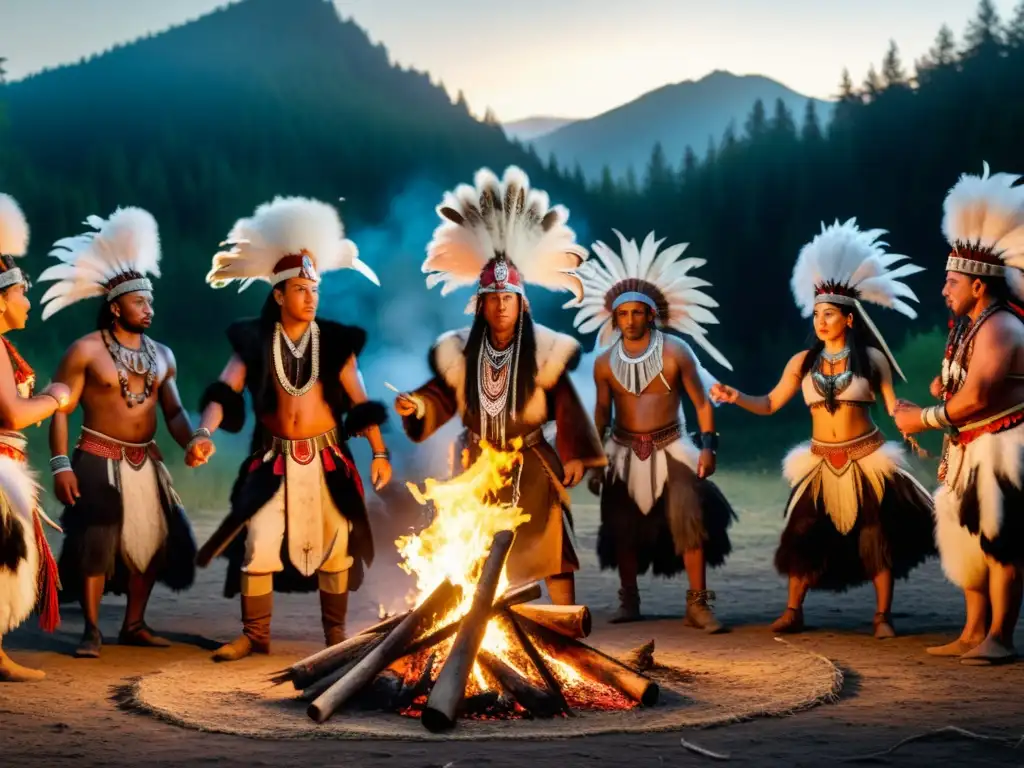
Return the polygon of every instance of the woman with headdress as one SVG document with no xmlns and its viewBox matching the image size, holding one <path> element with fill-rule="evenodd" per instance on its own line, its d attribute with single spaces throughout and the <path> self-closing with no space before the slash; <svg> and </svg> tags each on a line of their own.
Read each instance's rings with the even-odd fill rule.
<svg viewBox="0 0 1024 768">
<path fill-rule="evenodd" d="M 456 415 L 464 426 L 461 440 L 474 458 L 483 439 L 500 450 L 509 450 L 516 438 L 522 439 L 522 468 L 508 492 L 530 519 L 516 529 L 516 537 L 507 562 L 507 575 L 512 586 L 545 578 L 552 603 L 575 603 L 574 573 L 580 564 L 572 529 L 569 490 L 581 480 L 586 469 L 607 464 L 595 427 L 583 408 L 569 375 L 580 359 L 579 342 L 534 322 L 524 286 L 529 282 L 553 290 L 572 291 L 579 300 L 583 288 L 574 272 L 587 255 L 566 223 L 569 213 L 562 205 L 550 206 L 547 193 L 531 188 L 525 172 L 509 166 L 500 181 L 488 168 L 476 172 L 475 186 L 463 185 L 446 194 L 437 210 L 442 220 L 434 233 L 423 268 L 429 288 L 443 282 L 442 296 L 461 286 L 477 285 L 466 312 L 474 315 L 472 326 L 443 334 L 430 349 L 429 362 L 434 377 L 424 385 L 395 399 L 406 433 L 414 442 L 424 441 Z M 554 421 L 558 432 L 553 446 L 544 435 L 544 427 Z"/>
<path fill-rule="evenodd" d="M 894 578 L 902 578 L 934 552 L 931 495 L 908 473 L 900 444 L 886 441 L 869 414 L 879 394 L 890 416 L 897 405 L 891 375 L 906 379 L 863 306 L 862 301 L 888 306 L 913 319 L 917 314 L 904 300 L 917 298 L 900 279 L 923 270 L 912 264 L 889 268 L 906 256 L 885 253 L 880 230 L 859 231 L 853 219 L 826 228 L 801 250 L 792 275 L 791 288 L 804 317 L 812 316 L 816 342 L 790 359 L 778 385 L 766 396 L 754 397 L 720 384 L 711 388 L 715 401 L 734 403 L 758 416 L 774 414 L 800 391 L 812 415 L 812 440 L 793 449 L 784 460 L 784 473 L 793 488 L 786 509 L 786 524 L 774 559 L 777 570 L 789 578 L 789 603 L 771 630 L 796 633 L 804 628 L 802 604 L 809 588 L 838 591 L 872 580 L 876 591 L 875 638 L 894 637 L 891 614 Z"/>
<path fill-rule="evenodd" d="M 2 637 L 21 624 L 38 605 L 41 627 L 48 632 L 54 631 L 59 624 L 57 567 L 43 532 L 42 521 L 52 524 L 38 505 L 38 485 L 27 463 L 26 450 L 27 440 L 19 430 L 48 418 L 68 404 L 70 393 L 66 385 L 52 384 L 34 395 L 35 374 L 8 339 L 8 331 L 24 329 L 31 304 L 26 295 L 27 280 L 12 258 L 24 256 L 27 251 L 29 232 L 24 216 L 13 198 L 0 194 L 0 337 L 6 354 L 0 354 L 0 682 L 22 682 L 42 679 L 46 673 L 16 664 L 2 649 Z"/>
</svg>

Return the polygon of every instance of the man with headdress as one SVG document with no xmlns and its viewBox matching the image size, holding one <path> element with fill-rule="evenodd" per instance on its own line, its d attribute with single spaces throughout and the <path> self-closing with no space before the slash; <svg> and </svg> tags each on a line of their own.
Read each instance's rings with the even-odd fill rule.
<svg viewBox="0 0 1024 768">
<path fill-rule="evenodd" d="M 22 666 L 11 659 L 2 649 L 3 637 L 22 623 L 38 608 L 40 628 L 51 633 L 59 626 L 57 567 L 43 531 L 43 522 L 53 525 L 38 504 L 38 485 L 26 459 L 27 438 L 20 430 L 49 417 L 69 404 L 69 390 L 64 384 L 54 383 L 36 392 L 36 375 L 8 338 L 10 331 L 24 329 L 31 305 L 26 295 L 28 283 L 24 273 L 14 260 L 27 254 L 29 229 L 21 209 L 12 197 L 0 193 L 0 363 L 0 682 L 30 682 L 45 678 L 44 672 Z"/>
<path fill-rule="evenodd" d="M 469 463 L 478 456 L 481 439 L 501 450 L 511 450 L 515 439 L 521 439 L 522 462 L 510 487 L 503 490 L 500 501 L 516 503 L 530 518 L 517 529 L 506 572 L 512 586 L 545 578 L 551 600 L 559 605 L 575 603 L 574 573 L 580 565 L 572 528 L 569 489 L 578 483 L 588 467 L 602 466 L 607 462 L 594 429 L 568 376 L 581 357 L 578 341 L 533 322 L 525 290 L 527 282 L 581 295 L 580 281 L 573 273 L 587 255 L 566 223 L 569 213 L 562 205 L 550 206 L 546 192 L 531 188 L 525 172 L 510 166 L 500 181 L 488 168 L 477 171 L 474 186 L 462 185 L 447 193 L 437 210 L 443 221 L 435 230 L 422 270 L 429 273 L 427 287 L 445 282 L 442 294 L 473 283 L 478 287 L 466 311 L 475 315 L 472 326 L 441 335 L 430 351 L 428 361 L 435 376 L 424 385 L 395 399 L 407 435 L 417 443 L 425 440 L 457 414 L 465 427 L 460 439 Z M 557 430 L 554 447 L 545 438 L 543 427 L 553 420 Z"/>
<path fill-rule="evenodd" d="M 208 387 L 201 401 L 202 421 L 187 455 L 192 467 L 204 463 L 213 452 L 212 433 L 218 428 L 238 433 L 246 420 L 242 389 L 248 389 L 256 417 L 249 458 L 244 459 L 231 495 L 231 512 L 202 549 L 197 560 L 202 567 L 223 551 L 229 560 L 225 597 L 241 593 L 242 635 L 215 652 L 216 661 L 233 661 L 255 653 L 269 653 L 273 592 L 319 591 L 323 631 L 327 646 L 344 641 L 349 592 L 358 589 L 374 554 L 362 483 L 346 442 L 364 434 L 373 448 L 371 480 L 378 490 L 390 480 L 391 464 L 379 427 L 387 419 L 384 405 L 368 400 L 356 360 L 367 339 L 363 329 L 317 318 L 321 274 L 344 268 L 354 269 L 378 286 L 376 274 L 358 258 L 358 247 L 346 237 L 336 208 L 320 201 L 296 197 L 279 197 L 257 208 L 253 217 L 238 220 L 228 237 L 231 250 L 216 254 L 206 281 L 217 289 L 239 279 L 242 291 L 255 280 L 267 281 L 272 287 L 259 318 L 235 322 L 226 331 L 233 353 L 218 382 Z"/>
<path fill-rule="evenodd" d="M 160 648 L 170 644 L 152 632 L 145 622 L 145 607 L 157 580 L 178 592 L 193 585 L 195 548 L 192 530 L 155 441 L 158 407 L 173 439 L 184 448 L 189 443 L 193 430 L 176 388 L 176 360 L 170 349 L 145 335 L 153 319 L 153 286 L 149 276 L 159 277 L 160 243 L 156 220 L 145 209 L 120 207 L 107 221 L 92 215 L 86 221 L 95 231 L 57 241 L 51 254 L 61 262 L 43 271 L 40 281 L 56 281 L 43 296 L 43 320 L 84 298 L 101 297 L 97 329 L 74 342 L 64 354 L 54 379 L 71 387 L 71 408 L 82 405 L 83 427 L 72 458 L 68 458 L 68 420 L 65 413 L 56 414 L 50 426 L 51 469 L 56 497 L 66 505 L 62 521 L 66 536 L 59 561 L 63 601 L 78 600 L 82 606 L 86 626 L 76 656 L 99 657 L 103 639 L 98 625 L 100 600 L 105 592 L 128 595 L 119 643 Z"/>
<path fill-rule="evenodd" d="M 1014 186 L 1020 177 L 1005 173 L 990 175 L 987 163 L 981 176 L 964 174 L 945 197 L 943 231 L 952 250 L 946 260 L 946 279 L 942 294 L 953 318 L 940 376 L 933 381 L 931 391 L 941 404 L 923 409 L 905 401 L 896 408 L 897 425 L 908 434 L 931 428 L 946 431 L 938 475 L 941 484 L 935 495 L 936 537 L 944 573 L 965 592 L 966 620 L 960 636 L 949 644 L 927 649 L 935 656 L 959 656 L 962 664 L 1002 663 L 1015 657 L 1013 636 L 1020 612 L 1024 558 L 1024 325 L 1019 304 L 1024 297 L 1024 186 Z"/>
<path fill-rule="evenodd" d="M 736 514 L 709 477 L 714 473 L 718 438 L 714 425 L 713 406 L 704 388 L 714 381 L 702 367 L 687 342 L 663 332 L 662 328 L 691 335 L 715 360 L 731 370 L 729 362 L 707 341 L 702 323 L 718 322 L 708 308 L 718 305 L 699 288 L 710 284 L 687 271 L 706 262 L 695 258 L 679 259 L 688 244 L 678 244 L 664 250 L 652 231 L 640 246 L 615 231 L 622 247 L 619 254 L 600 241 L 591 246 L 595 255 L 578 270 L 585 291 L 575 323 L 583 334 L 600 329 L 596 347 L 612 345 L 595 361 L 594 376 L 597 393 L 594 419 L 598 430 L 605 437 L 610 466 L 603 472 L 592 472 L 590 488 L 601 496 L 601 520 L 597 552 L 602 568 L 617 568 L 620 576 L 620 607 L 612 622 L 634 621 L 641 617 L 637 577 L 652 568 L 655 575 L 672 576 L 685 569 L 689 580 L 685 624 L 714 633 L 723 629 L 710 609 L 714 593 L 706 589 L 706 566 L 719 567 L 732 548 L 727 530 Z M 684 393 L 695 407 L 701 432 L 699 448 L 686 433 L 681 408 Z"/>
</svg>

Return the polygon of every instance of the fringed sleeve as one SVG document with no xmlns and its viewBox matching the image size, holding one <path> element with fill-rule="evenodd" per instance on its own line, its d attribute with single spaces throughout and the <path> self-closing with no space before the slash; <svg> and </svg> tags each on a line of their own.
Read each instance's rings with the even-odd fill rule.
<svg viewBox="0 0 1024 768">
<path fill-rule="evenodd" d="M 403 426 L 408 437 L 416 443 L 424 441 L 451 419 L 458 411 L 456 395 L 449 385 L 439 376 L 435 377 L 412 393 L 422 399 L 426 411 L 421 419 L 415 415 L 402 417 Z"/>
<path fill-rule="evenodd" d="M 603 446 L 590 416 L 586 411 L 568 374 L 563 372 L 552 391 L 554 403 L 554 417 L 557 429 L 556 438 L 556 449 L 563 464 L 572 460 L 580 460 L 586 468 L 607 466 L 607 459 Z"/>
</svg>

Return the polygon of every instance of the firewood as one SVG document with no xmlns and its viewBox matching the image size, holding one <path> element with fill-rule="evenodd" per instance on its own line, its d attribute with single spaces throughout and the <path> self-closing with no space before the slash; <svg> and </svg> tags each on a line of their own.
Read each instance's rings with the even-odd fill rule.
<svg viewBox="0 0 1024 768">
<path fill-rule="evenodd" d="M 498 680 L 503 688 L 508 691 L 523 708 L 534 717 L 543 718 L 550 718 L 562 711 L 561 705 L 550 692 L 533 684 L 513 668 L 486 650 L 481 650 L 478 659 L 487 671 Z"/>
<path fill-rule="evenodd" d="M 645 706 L 652 706 L 657 703 L 660 693 L 658 684 L 613 658 L 587 645 L 542 626 L 523 616 L 518 616 L 517 620 L 530 635 L 552 656 L 571 665 L 579 672 L 601 683 L 608 685 Z"/>
<path fill-rule="evenodd" d="M 551 695 L 560 711 L 570 716 L 575 716 L 565 698 L 559 683 L 527 634 L 517 620 L 516 616 L 509 612 L 505 612 L 503 617 L 506 624 L 518 641 L 524 652 L 538 671 L 545 683 L 549 694 Z"/>
<path fill-rule="evenodd" d="M 500 531 L 494 536 L 490 550 L 482 568 L 471 607 L 461 623 L 451 650 L 431 693 L 420 720 L 427 729 L 435 733 L 454 727 L 458 707 L 464 698 L 466 685 L 470 675 L 493 608 L 495 592 L 514 538 L 513 531 Z"/>
<path fill-rule="evenodd" d="M 329 719 L 337 709 L 369 683 L 386 667 L 403 655 L 403 650 L 414 636 L 458 605 L 462 589 L 446 580 L 439 585 L 425 602 L 415 609 L 372 650 L 361 658 L 355 666 L 310 704 L 307 713 L 315 722 L 322 723 Z"/>
<path fill-rule="evenodd" d="M 586 606 L 537 605 L 521 604 L 512 607 L 513 612 L 568 637 L 579 639 L 589 636 L 592 624 L 590 611 Z"/>
<path fill-rule="evenodd" d="M 271 681 L 276 684 L 292 681 L 295 690 L 302 690 L 368 652 L 383 639 L 383 633 L 356 635 L 340 643 L 320 651 L 296 663 L 272 677 Z"/>
</svg>

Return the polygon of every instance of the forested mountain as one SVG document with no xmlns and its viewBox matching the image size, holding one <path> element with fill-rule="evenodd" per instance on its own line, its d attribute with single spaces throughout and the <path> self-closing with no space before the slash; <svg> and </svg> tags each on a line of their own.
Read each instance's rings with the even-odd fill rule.
<svg viewBox="0 0 1024 768">
<path fill-rule="evenodd" d="M 656 145 L 645 169 L 617 182 L 609 173 L 589 184 L 578 170 L 566 174 L 507 140 L 497 123 L 477 120 L 425 74 L 391 66 L 386 51 L 321 0 L 246 0 L 179 28 L 4 87 L 5 114 L 0 145 L 0 187 L 21 199 L 33 228 L 32 256 L 41 257 L 56 238 L 81 231 L 84 216 L 131 204 L 148 207 L 161 223 L 165 257 L 155 333 L 173 346 L 183 367 L 185 400 L 194 404 L 200 384 L 218 373 L 227 349 L 221 331 L 230 319 L 259 305 L 265 290 L 212 292 L 202 281 L 212 253 L 235 219 L 276 194 L 302 194 L 337 200 L 364 257 L 383 276 L 380 290 L 353 275 L 329 276 L 325 314 L 367 325 L 373 349 L 405 356 L 381 360 L 368 380 L 379 391 L 379 378 L 395 381 L 409 360 L 422 360 L 428 338 L 459 320 L 464 299 L 427 293 L 419 268 L 443 188 L 470 179 L 476 167 L 519 163 L 556 199 L 572 208 L 571 222 L 586 245 L 597 239 L 615 243 L 612 227 L 640 240 L 652 228 L 669 242 L 690 241 L 689 253 L 709 260 L 695 273 L 711 281 L 721 324 L 710 329 L 712 341 L 730 357 L 736 370 L 731 376 L 709 361 L 712 371 L 751 391 L 770 386 L 811 329 L 794 307 L 788 283 L 797 251 L 827 222 L 854 217 L 865 227 L 889 229 L 892 250 L 907 254 L 928 270 L 907 280 L 921 298 L 919 319 L 912 322 L 880 307 L 869 311 L 897 351 L 909 335 L 946 326 L 940 293 L 946 252 L 940 228 L 944 194 L 962 172 L 978 173 L 987 160 L 995 171 L 1024 172 L 1024 2 L 1004 24 L 985 0 L 961 40 L 942 28 L 930 55 L 912 65 L 901 61 L 896 44 L 863 78 L 843 75 L 834 117 L 826 130 L 813 107 L 796 114 L 781 103 L 752 103 L 748 118 L 710 145 L 689 148 L 678 158 Z M 45 371 L 70 339 L 92 326 L 92 305 L 67 311 L 18 335 L 36 366 Z M 562 301 L 535 289 L 533 297 L 541 321 L 568 330 L 573 315 L 553 309 Z M 940 345 L 925 349 L 921 371 L 930 367 Z M 34 257 L 25 266 L 37 275 L 46 260 Z"/>
</svg>

